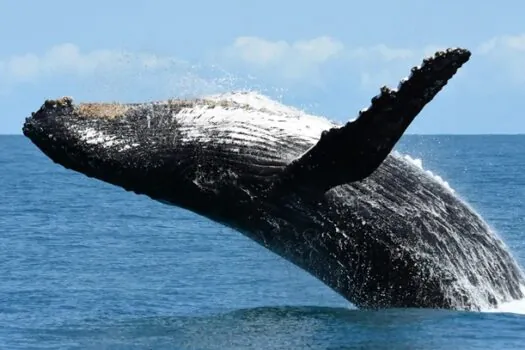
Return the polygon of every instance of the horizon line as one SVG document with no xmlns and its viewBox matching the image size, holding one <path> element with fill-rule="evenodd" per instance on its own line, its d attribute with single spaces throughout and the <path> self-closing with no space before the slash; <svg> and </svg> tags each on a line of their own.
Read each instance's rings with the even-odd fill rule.
<svg viewBox="0 0 525 350">
<path fill-rule="evenodd" d="M 404 136 L 525 136 L 525 132 L 518 133 L 408 133 L 402 135 Z M 24 136 L 23 133 L 1 133 L 0 131 L 0 136 Z"/>
</svg>

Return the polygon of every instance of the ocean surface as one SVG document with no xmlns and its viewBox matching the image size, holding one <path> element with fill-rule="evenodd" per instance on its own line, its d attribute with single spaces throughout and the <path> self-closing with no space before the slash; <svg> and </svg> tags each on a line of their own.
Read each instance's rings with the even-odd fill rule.
<svg viewBox="0 0 525 350">
<path fill-rule="evenodd" d="M 0 136 L 0 349 L 525 349 L 525 301 L 506 306 L 501 312 L 466 312 L 402 309 L 375 311 L 358 310 L 312 277 L 237 233 L 184 210 L 164 205 L 62 168 L 49 160 L 22 136 Z M 404 136 L 397 150 L 422 160 L 424 167 L 439 175 L 453 187 L 458 194 L 472 205 L 504 239 L 521 264 L 525 264 L 525 136 Z"/>
</svg>

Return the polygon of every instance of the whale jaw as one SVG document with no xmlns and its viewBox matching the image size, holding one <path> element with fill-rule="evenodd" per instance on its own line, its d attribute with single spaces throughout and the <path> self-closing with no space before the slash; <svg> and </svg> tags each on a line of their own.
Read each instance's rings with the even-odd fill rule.
<svg viewBox="0 0 525 350">
<path fill-rule="evenodd" d="M 180 206 L 192 208 L 191 202 L 202 199 L 194 185 L 186 181 L 180 170 L 184 167 L 183 152 L 173 152 L 164 145 L 155 145 L 153 141 L 146 143 L 138 137 L 144 127 L 139 121 L 143 116 L 129 113 L 135 105 L 103 103 L 74 104 L 71 98 L 66 97 L 56 100 L 48 100 L 24 122 L 23 133 L 45 154 L 54 162 L 85 175 L 139 194 L 147 195 L 153 199 Z M 175 167 L 167 161 L 182 163 L 180 167 Z"/>
</svg>

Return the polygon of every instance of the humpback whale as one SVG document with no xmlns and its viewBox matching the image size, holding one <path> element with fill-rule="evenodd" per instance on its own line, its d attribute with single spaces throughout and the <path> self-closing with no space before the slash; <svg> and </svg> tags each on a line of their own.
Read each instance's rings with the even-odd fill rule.
<svg viewBox="0 0 525 350">
<path fill-rule="evenodd" d="M 393 148 L 414 119 L 470 58 L 471 52 L 461 48 L 450 48 L 426 58 L 394 89 L 382 87 L 379 94 L 372 98 L 370 107 L 359 112 L 357 118 L 342 125 L 271 100 L 264 96 L 250 92 L 223 93 L 200 98 L 134 103 L 75 103 L 68 97 L 47 101 L 24 122 L 23 132 L 48 158 L 64 167 L 166 204 L 184 208 L 239 232 L 311 274 L 359 308 L 439 308 L 463 310 L 481 310 L 523 297 L 524 274 L 504 243 L 475 211 L 441 182 L 406 159 Z"/>
</svg>

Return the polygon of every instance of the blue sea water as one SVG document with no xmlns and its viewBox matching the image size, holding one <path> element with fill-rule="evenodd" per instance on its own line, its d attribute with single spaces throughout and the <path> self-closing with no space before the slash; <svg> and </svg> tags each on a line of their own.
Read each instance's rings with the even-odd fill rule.
<svg viewBox="0 0 525 350">
<path fill-rule="evenodd" d="M 183 210 L 158 203 L 64 169 L 50 161 L 22 136 L 0 136 L 0 349 L 525 349 L 525 302 L 508 307 L 503 312 L 483 313 L 430 310 L 399 310 L 365 311 L 357 310 L 314 278 L 233 231 Z M 525 136 L 405 136 L 397 149 L 422 160 L 424 167 L 440 175 L 499 232 L 522 265 L 525 260 Z"/>
</svg>

